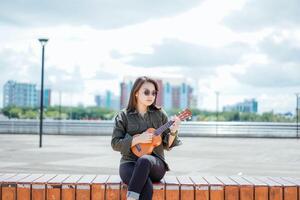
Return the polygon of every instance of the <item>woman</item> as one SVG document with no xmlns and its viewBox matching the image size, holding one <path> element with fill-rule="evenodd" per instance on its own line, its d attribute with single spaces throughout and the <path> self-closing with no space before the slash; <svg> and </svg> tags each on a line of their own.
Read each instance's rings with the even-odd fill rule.
<svg viewBox="0 0 300 200">
<path fill-rule="evenodd" d="M 152 154 L 138 157 L 131 151 L 131 148 L 137 144 L 142 143 L 151 143 L 152 141 L 153 133 L 145 132 L 149 128 L 153 128 L 157 129 L 168 121 L 166 113 L 160 108 L 156 106 L 156 100 L 158 89 L 158 85 L 156 81 L 146 76 L 137 78 L 132 88 L 127 108 L 119 112 L 115 119 L 115 123 L 111 143 L 113 149 L 120 152 L 122 156 L 120 162 L 119 173 L 122 181 L 128 185 L 127 200 L 134 200 L 141 199 L 145 200 L 152 199 L 153 189 L 152 182 L 156 182 L 160 181 L 169 169 L 164 157 L 164 149 L 169 150 L 173 147 L 181 144 L 181 143 L 177 135 L 180 123 L 180 119 L 176 115 L 173 119 L 176 121 L 171 127 L 161 134 L 162 142 L 159 146 L 155 147 Z M 132 137 L 137 134 L 140 136 Z"/>
</svg>

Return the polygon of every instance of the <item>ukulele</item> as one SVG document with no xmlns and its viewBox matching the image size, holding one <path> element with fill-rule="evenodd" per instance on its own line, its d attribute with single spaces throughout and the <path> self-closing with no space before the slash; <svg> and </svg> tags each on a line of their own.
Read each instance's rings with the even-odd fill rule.
<svg viewBox="0 0 300 200">
<path fill-rule="evenodd" d="M 176 120 L 171 120 L 169 121 L 157 129 L 152 128 L 148 128 L 147 131 L 148 132 L 153 133 L 152 143 L 141 143 L 134 145 L 136 146 L 131 147 L 132 152 L 137 156 L 140 157 L 146 154 L 150 155 L 155 147 L 160 145 L 162 141 L 162 139 L 161 134 L 167 129 L 172 126 L 175 121 Z M 192 115 L 191 111 L 188 109 L 183 110 L 178 116 L 181 121 L 185 120 L 186 119 Z M 136 137 L 140 135 L 141 134 L 137 134 L 133 136 Z"/>
</svg>

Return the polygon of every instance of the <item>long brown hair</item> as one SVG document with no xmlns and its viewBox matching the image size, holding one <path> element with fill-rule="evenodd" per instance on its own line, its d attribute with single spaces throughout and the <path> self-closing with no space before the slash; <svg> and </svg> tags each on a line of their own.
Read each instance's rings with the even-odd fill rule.
<svg viewBox="0 0 300 200">
<path fill-rule="evenodd" d="M 158 89 L 159 90 L 157 82 L 153 79 L 149 77 L 145 76 L 141 76 L 136 79 L 132 87 L 130 94 L 130 96 L 127 108 L 125 109 L 128 111 L 132 111 L 136 110 L 137 100 L 135 95 L 141 87 L 145 82 L 149 82 L 153 84 L 155 88 L 155 89 L 158 93 Z M 156 101 L 157 97 L 156 95 L 154 102 L 149 106 L 150 110 L 152 108 L 157 110 L 160 109 L 157 105 L 156 107 Z"/>
</svg>

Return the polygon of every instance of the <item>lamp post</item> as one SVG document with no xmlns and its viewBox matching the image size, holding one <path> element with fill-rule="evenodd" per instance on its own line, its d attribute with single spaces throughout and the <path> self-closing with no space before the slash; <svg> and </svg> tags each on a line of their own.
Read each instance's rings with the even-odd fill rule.
<svg viewBox="0 0 300 200">
<path fill-rule="evenodd" d="M 39 144 L 40 149 L 42 146 L 42 141 L 43 125 L 43 109 L 44 103 L 43 105 L 44 97 L 44 56 L 45 46 L 48 40 L 49 39 L 44 38 L 40 38 L 39 40 L 42 46 L 42 62 L 41 79 L 41 83 L 40 106 L 40 126 L 39 137 L 40 137 Z"/>
<path fill-rule="evenodd" d="M 298 139 L 299 126 L 298 128 L 299 116 L 299 101 L 300 93 L 296 93 L 295 96 L 296 94 L 296 129 L 297 137 Z"/>
</svg>

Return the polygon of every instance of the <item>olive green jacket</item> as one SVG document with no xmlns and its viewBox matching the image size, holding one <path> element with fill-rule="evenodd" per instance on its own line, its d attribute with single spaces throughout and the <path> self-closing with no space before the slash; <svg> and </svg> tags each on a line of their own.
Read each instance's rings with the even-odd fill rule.
<svg viewBox="0 0 300 200">
<path fill-rule="evenodd" d="M 119 112 L 115 118 L 115 122 L 112 136 L 111 145 L 114 150 L 120 152 L 122 156 L 121 159 L 120 164 L 127 162 L 135 162 L 138 158 L 131 150 L 132 139 L 135 134 L 141 134 L 149 128 L 154 128 L 156 129 L 168 122 L 168 118 L 165 112 L 161 109 L 158 110 L 150 107 L 143 117 L 136 111 L 132 111 L 128 112 L 125 109 Z M 154 148 L 152 155 L 156 156 L 164 162 L 166 166 L 166 170 L 169 170 L 169 167 L 165 160 L 164 153 L 164 149 L 169 151 L 172 147 L 177 146 L 182 144 L 177 135 L 171 146 L 168 145 L 169 137 L 170 130 L 168 129 L 161 134 L 162 139 L 162 143 L 158 146 Z"/>
</svg>

